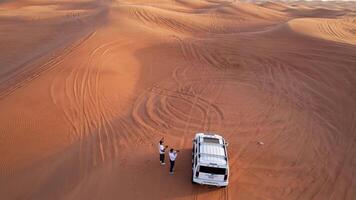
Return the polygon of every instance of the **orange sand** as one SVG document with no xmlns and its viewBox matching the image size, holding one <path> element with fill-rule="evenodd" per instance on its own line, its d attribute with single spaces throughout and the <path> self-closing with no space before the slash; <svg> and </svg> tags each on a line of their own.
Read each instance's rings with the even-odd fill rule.
<svg viewBox="0 0 356 200">
<path fill-rule="evenodd" d="M 78 0 L 55 1 L 35 0 L 0 1 L 0 200 L 27 199 L 36 200 L 63 199 L 67 200 L 154 199 L 166 199 L 315 200 L 356 200 L 356 5 L 346 2 L 245 3 L 236 1 L 197 0 L 126 0 L 122 1 Z M 191 139 L 198 131 L 217 132 L 229 141 L 230 185 L 226 188 L 191 185 Z M 163 136 L 170 147 L 181 149 L 174 176 L 168 175 L 168 166 L 159 166 L 157 142 Z"/>
</svg>

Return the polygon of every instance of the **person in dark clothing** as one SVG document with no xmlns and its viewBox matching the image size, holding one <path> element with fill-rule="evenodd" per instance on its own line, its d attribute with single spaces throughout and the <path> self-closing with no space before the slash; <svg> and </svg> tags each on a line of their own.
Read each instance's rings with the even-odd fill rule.
<svg viewBox="0 0 356 200">
<path fill-rule="evenodd" d="M 173 175 L 174 173 L 174 169 L 175 161 L 177 157 L 177 152 L 179 152 L 178 150 L 170 149 L 169 155 L 170 163 L 170 174 Z"/>
</svg>

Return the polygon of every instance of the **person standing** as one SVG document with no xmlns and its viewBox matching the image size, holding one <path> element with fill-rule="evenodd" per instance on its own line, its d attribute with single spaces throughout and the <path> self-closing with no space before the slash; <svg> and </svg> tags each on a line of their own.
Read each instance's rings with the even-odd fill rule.
<svg viewBox="0 0 356 200">
<path fill-rule="evenodd" d="M 174 170 L 175 161 L 177 157 L 177 152 L 180 152 L 177 150 L 175 150 L 171 148 L 169 153 L 170 165 L 170 174 L 172 175 L 175 173 L 173 172 Z"/>
<path fill-rule="evenodd" d="M 159 147 L 160 161 L 161 165 L 165 165 L 165 149 L 169 146 L 164 146 L 163 143 L 163 139 L 165 138 L 162 138 L 159 142 Z"/>
</svg>

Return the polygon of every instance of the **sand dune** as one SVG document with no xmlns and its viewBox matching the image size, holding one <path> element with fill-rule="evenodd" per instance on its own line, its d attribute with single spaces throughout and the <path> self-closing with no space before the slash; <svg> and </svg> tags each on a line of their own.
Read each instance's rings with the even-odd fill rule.
<svg viewBox="0 0 356 200">
<path fill-rule="evenodd" d="M 346 43 L 356 45 L 356 39 L 355 35 L 356 31 L 356 20 L 353 18 L 331 19 L 314 19 L 316 18 L 311 19 L 305 18 L 306 19 L 297 19 L 293 20 L 288 23 L 291 28 L 296 31 L 310 36 L 327 40 L 338 42 Z"/>
<path fill-rule="evenodd" d="M 277 10 L 282 11 L 286 10 L 289 6 L 286 4 L 284 4 L 279 2 L 265 1 L 267 2 L 262 2 L 260 5 L 260 6 L 272 9 L 273 10 Z"/>
<path fill-rule="evenodd" d="M 356 85 L 356 35 L 354 6 L 348 2 L 277 2 L 247 3 L 235 1 L 195 0 L 150 0 L 98 1 L 94 0 L 58 1 L 31 0 L 15 1 L 0 1 L 0 199 L 74 199 L 259 199 L 338 199 L 352 200 L 356 198 L 355 155 Z M 191 138 L 199 131 L 218 132 L 229 141 L 230 185 L 226 188 L 191 185 Z M 163 136 L 170 147 L 180 149 L 175 175 L 169 176 L 167 166 L 159 166 L 156 142 Z"/>
</svg>

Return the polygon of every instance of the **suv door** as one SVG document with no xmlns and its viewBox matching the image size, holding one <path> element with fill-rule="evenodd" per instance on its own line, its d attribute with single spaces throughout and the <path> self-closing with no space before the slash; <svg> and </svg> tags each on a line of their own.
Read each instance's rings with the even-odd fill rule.
<svg viewBox="0 0 356 200">
<path fill-rule="evenodd" d="M 197 163 L 196 162 L 197 158 L 196 160 L 196 139 L 193 140 L 192 155 L 192 173 L 191 180 L 194 185 L 196 183 L 193 181 L 193 177 L 195 172 L 195 168 Z"/>
<path fill-rule="evenodd" d="M 194 159 L 196 152 L 196 145 L 195 144 L 196 140 L 194 138 L 193 142 L 192 153 L 192 169 L 194 165 Z"/>
</svg>

